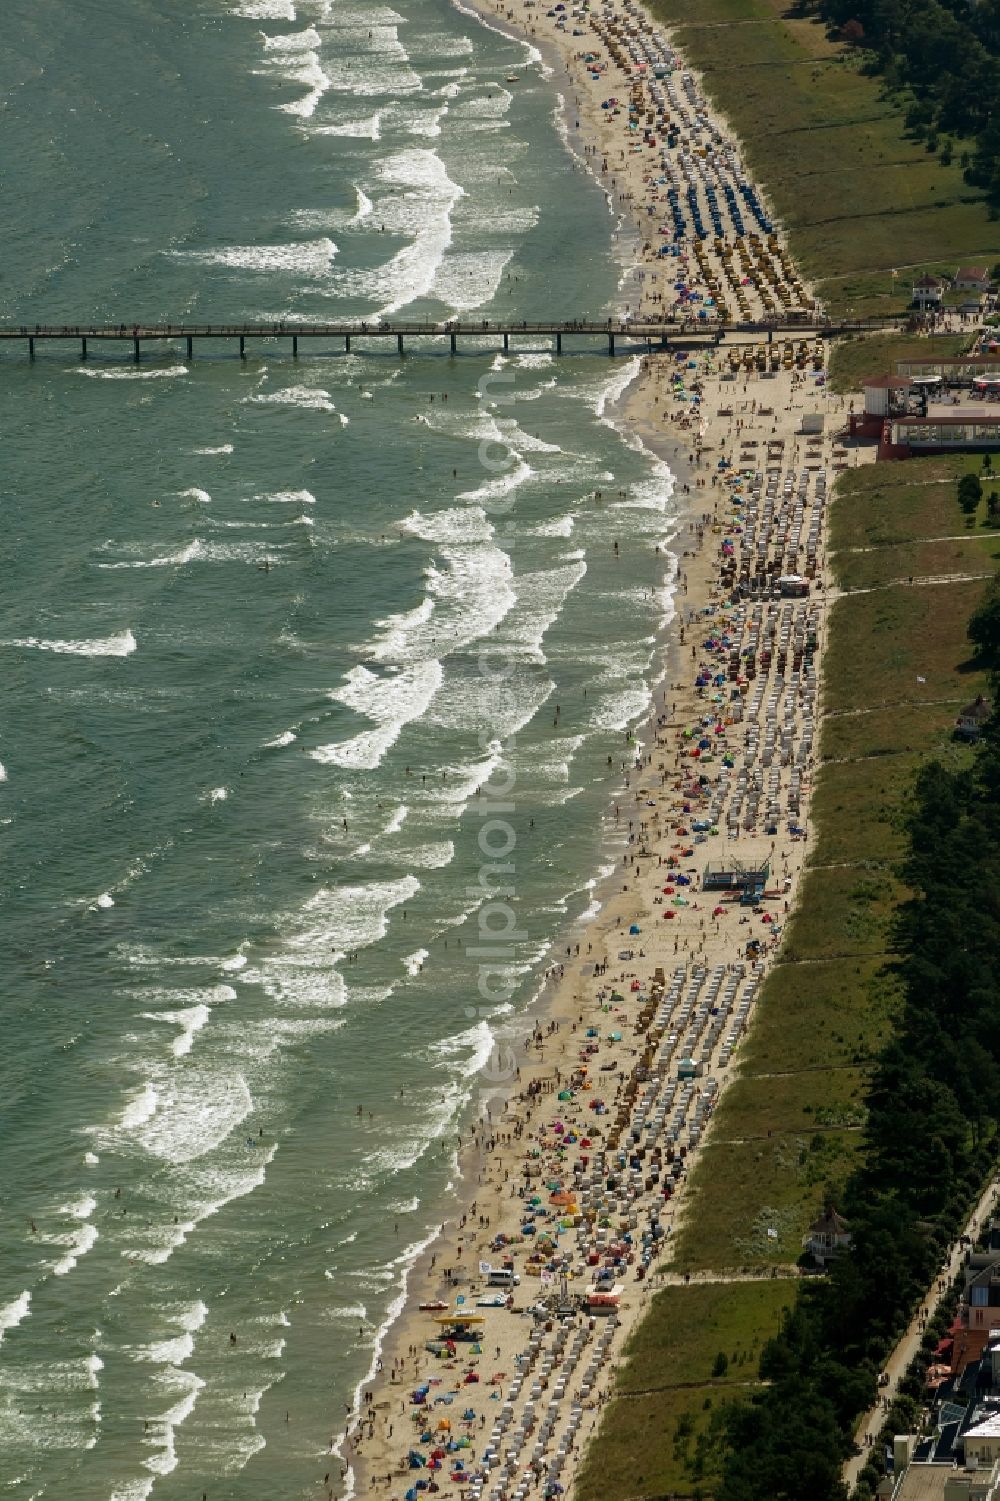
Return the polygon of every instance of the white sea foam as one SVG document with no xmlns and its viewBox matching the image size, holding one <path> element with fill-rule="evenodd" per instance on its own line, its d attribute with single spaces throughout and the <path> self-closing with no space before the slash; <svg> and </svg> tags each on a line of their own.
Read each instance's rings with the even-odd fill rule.
<svg viewBox="0 0 1000 1501">
<path fill-rule="evenodd" d="M 387 933 L 390 910 L 408 900 L 419 888 L 420 883 L 409 871 L 402 879 L 320 889 L 299 911 L 288 918 L 281 951 L 264 957 L 242 977 L 248 982 L 259 984 L 278 1006 L 329 1010 L 342 1008 L 356 993 L 349 994 L 343 977 L 336 966 L 345 953 L 377 943 Z M 266 1045 L 272 1049 L 282 1044 L 283 1033 L 291 1038 L 297 1026 L 329 1028 L 331 1021 L 321 1017 L 302 1023 L 273 1017 L 266 1028 Z"/>
<path fill-rule="evenodd" d="M 76 373 L 103 380 L 140 380 L 171 378 L 189 374 L 187 366 L 181 365 L 153 368 L 140 368 L 133 366 L 109 369 L 104 369 L 88 364 L 77 369 Z"/>
<path fill-rule="evenodd" d="M 293 0 L 240 0 L 230 8 L 229 14 L 247 19 L 262 20 L 295 21 L 296 15 Z"/>
<path fill-rule="evenodd" d="M 0 1344 L 2 1344 L 6 1333 L 11 1329 L 15 1328 L 30 1315 L 31 1292 L 26 1290 L 21 1293 L 18 1298 L 9 1303 L 0 1309 Z"/>
<path fill-rule="evenodd" d="M 292 406 L 310 410 L 318 410 L 332 413 L 337 410 L 329 392 L 323 388 L 298 385 L 271 392 L 258 394 L 245 398 L 246 403 L 257 405 L 271 405 Z"/>
<path fill-rule="evenodd" d="M 175 1057 L 183 1057 L 191 1051 L 196 1033 L 206 1025 L 210 1017 L 210 1008 L 203 1003 L 195 1006 L 176 1011 L 164 1012 L 147 1012 L 142 1015 L 147 1019 L 166 1022 L 182 1029 L 171 1045 L 171 1051 Z"/>
<path fill-rule="evenodd" d="M 180 1305 L 175 1313 L 170 1316 L 170 1321 L 176 1323 L 185 1331 L 189 1333 L 194 1333 L 204 1325 L 208 1315 L 208 1306 L 199 1299 L 190 1303 Z"/>
<path fill-rule="evenodd" d="M 516 598 L 510 557 L 499 548 L 486 544 L 461 547 L 444 546 L 441 550 L 441 566 L 433 562 L 427 569 L 428 593 L 416 609 L 375 622 L 379 633 L 368 649 L 373 660 L 385 662 L 429 660 L 456 650 L 491 632 L 513 605 Z"/>
<path fill-rule="evenodd" d="M 321 64 L 317 52 L 307 50 L 302 52 L 280 54 L 277 61 L 280 66 L 268 70 L 278 72 L 283 80 L 306 88 L 308 93 L 297 99 L 277 106 L 282 112 L 307 120 L 314 114 L 316 107 L 324 95 L 332 86 L 332 80 Z"/>
<path fill-rule="evenodd" d="M 455 848 L 453 842 L 445 840 L 393 851 L 387 857 L 384 851 L 379 852 L 379 859 L 390 859 L 392 863 L 400 868 L 408 870 L 419 868 L 430 869 L 447 867 L 454 858 Z"/>
<path fill-rule="evenodd" d="M 281 748 L 293 743 L 296 739 L 296 735 L 293 731 L 288 730 L 267 741 L 263 742 L 264 748 Z"/>
<path fill-rule="evenodd" d="M 205 800 L 213 804 L 227 800 L 228 796 L 228 789 L 224 786 L 218 786 L 209 790 L 205 795 Z"/>
<path fill-rule="evenodd" d="M 158 1451 L 142 1463 L 156 1476 L 163 1476 L 172 1472 L 178 1464 L 175 1446 L 176 1429 L 184 1423 L 194 1409 L 199 1394 L 206 1383 L 193 1372 L 181 1370 L 174 1366 L 168 1366 L 156 1376 L 156 1383 L 175 1398 L 167 1410 L 156 1415 L 150 1422 L 149 1437 L 144 1437 L 141 1443 Z"/>
<path fill-rule="evenodd" d="M 397 674 L 380 676 L 360 665 L 349 672 L 344 686 L 330 696 L 371 721 L 375 728 L 360 733 L 347 741 L 320 746 L 310 752 L 312 758 L 324 764 L 334 764 L 352 770 L 376 768 L 408 723 L 423 716 L 441 684 L 443 673 L 440 661 L 430 660 L 405 669 Z"/>
<path fill-rule="evenodd" d="M 100 909 L 105 910 L 115 907 L 114 899 L 109 892 L 104 892 L 99 895 L 90 910 Z"/>
<path fill-rule="evenodd" d="M 234 445 L 230 443 L 219 445 L 196 448 L 191 451 L 198 455 L 212 456 L 229 454 L 234 451 Z"/>
<path fill-rule="evenodd" d="M 149 1344 L 136 1346 L 123 1346 L 124 1350 L 133 1361 L 163 1365 L 179 1365 L 186 1361 L 194 1353 L 194 1340 L 191 1333 L 186 1332 L 166 1340 L 155 1341 Z"/>
<path fill-rule="evenodd" d="M 444 1038 L 430 1046 L 427 1051 L 431 1057 L 444 1059 L 461 1058 L 465 1075 L 478 1074 L 488 1063 L 494 1049 L 494 1034 L 488 1022 L 483 1020 L 473 1027 L 454 1036 Z"/>
<path fill-rule="evenodd" d="M 429 956 L 429 951 L 420 947 L 401 961 L 409 976 L 416 976 L 421 970 L 424 962 Z"/>
<path fill-rule="evenodd" d="M 559 445 L 548 442 L 535 434 L 530 434 L 520 427 L 516 418 L 498 416 L 494 419 L 501 441 L 506 443 L 520 457 L 523 452 L 556 453 L 562 452 Z M 549 389 L 549 382 L 538 390 Z M 547 470 L 547 474 L 552 477 L 553 471 Z M 569 477 L 576 477 L 571 469 Z"/>
<path fill-rule="evenodd" d="M 405 805 L 398 805 L 384 831 L 384 835 L 391 835 L 399 831 L 409 814 L 409 808 Z"/>
<path fill-rule="evenodd" d="M 551 569 L 517 575 L 517 603 L 507 615 L 493 639 L 498 647 L 517 652 L 536 662 L 545 662 L 542 644 L 545 634 L 559 615 L 566 598 L 581 582 L 587 571 L 586 561 L 578 561 Z"/>
<path fill-rule="evenodd" d="M 123 1485 L 117 1486 L 110 1496 L 108 1501 L 147 1501 L 155 1481 L 155 1476 L 147 1479 L 136 1480 L 127 1482 Z"/>
<path fill-rule="evenodd" d="M 456 671 L 449 674 L 428 715 L 428 722 L 450 731 L 473 731 L 505 739 L 516 734 L 535 717 L 555 687 L 551 679 L 533 672 L 504 673 L 495 679 L 483 672 L 461 673 Z"/>
<path fill-rule="evenodd" d="M 287 947 L 294 953 L 322 948 L 328 955 L 332 949 L 356 950 L 379 942 L 387 933 L 391 909 L 404 903 L 420 889 L 420 883 L 415 877 L 406 876 L 398 880 L 323 888 L 305 904 L 300 914 L 294 932 L 286 938 Z"/>
<path fill-rule="evenodd" d="M 69 1215 L 76 1219 L 83 1220 L 89 1218 L 98 1203 L 91 1194 L 84 1194 L 80 1199 L 62 1206 L 61 1212 Z"/>
<path fill-rule="evenodd" d="M 174 553 L 137 561 L 123 561 L 111 563 L 99 563 L 100 568 L 110 570 L 125 570 L 184 565 L 206 555 L 206 548 L 200 539 L 195 538 L 184 547 Z"/>
<path fill-rule="evenodd" d="M 402 248 L 388 263 L 372 272 L 362 273 L 357 292 L 379 300 L 388 298 L 377 315 L 384 318 L 431 292 L 440 266 L 452 238 L 452 211 L 465 193 L 449 176 L 444 163 L 432 149 L 416 148 L 395 153 L 379 164 L 377 171 L 380 182 L 388 191 L 388 196 L 377 203 L 379 217 L 390 231 L 411 235 L 411 243 Z"/>
<path fill-rule="evenodd" d="M 6 767 L 0 762 L 0 783 L 5 782 L 8 778 Z"/>
<path fill-rule="evenodd" d="M 211 495 L 203 489 L 196 487 L 190 487 L 178 492 L 179 498 L 185 498 L 195 500 L 202 504 L 207 504 L 211 503 Z M 227 445 L 231 450 L 231 445 Z M 204 453 L 209 450 L 203 450 Z"/>
<path fill-rule="evenodd" d="M 188 1163 L 185 1173 L 189 1188 L 199 1197 L 192 1217 L 172 1224 L 160 1224 L 144 1231 L 144 1239 L 152 1241 L 151 1245 L 129 1248 L 121 1253 L 125 1259 L 152 1265 L 163 1265 L 186 1240 L 199 1223 L 215 1215 L 230 1202 L 250 1194 L 264 1183 L 267 1169 L 277 1150 L 277 1144 L 273 1144 L 251 1170 L 231 1171 L 212 1162 L 202 1169 L 197 1162 Z M 184 1329 L 195 1332 L 205 1317 L 198 1312 L 205 1307 L 200 1302 L 183 1306 L 175 1320 Z"/>
<path fill-rule="evenodd" d="M 137 650 L 137 642 L 130 629 L 112 636 L 103 638 L 76 640 L 48 639 L 32 637 L 11 640 L 5 643 L 10 646 L 29 648 L 61 654 L 92 657 L 126 657 Z"/>
<path fill-rule="evenodd" d="M 47 1237 L 48 1242 L 68 1247 L 63 1256 L 59 1258 L 51 1268 L 55 1276 L 64 1276 L 71 1272 L 80 1258 L 87 1254 L 100 1236 L 97 1228 L 85 1220 L 78 1229 L 65 1236 Z"/>
<path fill-rule="evenodd" d="M 438 812 L 453 817 L 459 816 L 479 789 L 489 782 L 493 773 L 505 760 L 502 743 L 497 738 L 489 743 L 486 757 L 482 760 L 471 764 L 444 767 L 444 778 L 428 791 L 428 812 Z"/>
<path fill-rule="evenodd" d="M 265 52 L 285 54 L 313 50 L 321 45 L 321 37 L 314 27 L 311 26 L 300 32 L 269 35 L 261 33 Z"/>
<path fill-rule="evenodd" d="M 356 225 L 361 223 L 371 215 L 373 207 L 372 201 L 360 186 L 356 186 L 355 190 L 357 194 L 358 204 L 355 215 L 347 222 L 351 225 Z"/>
<path fill-rule="evenodd" d="M 164 253 L 176 258 L 200 264 L 216 265 L 233 269 L 270 274 L 283 273 L 317 277 L 328 275 L 338 251 L 336 244 L 326 236 L 310 241 L 302 241 L 281 245 L 234 245 L 202 250 L 171 250 Z M 187 373 L 186 368 L 180 367 L 175 373 Z"/>
<path fill-rule="evenodd" d="M 316 505 L 316 497 L 309 491 L 305 489 L 299 490 L 286 490 L 259 494 L 254 497 L 255 500 L 275 504 Z"/>
<path fill-rule="evenodd" d="M 650 691 L 644 687 L 631 687 L 611 695 L 596 707 L 591 717 L 591 723 L 594 728 L 620 730 L 624 730 L 647 711 L 650 701 Z"/>
<path fill-rule="evenodd" d="M 568 538 L 572 533 L 576 519 L 576 513 L 570 513 L 535 526 L 531 530 L 533 535 L 552 537 L 563 537 Z"/>
<path fill-rule="evenodd" d="M 530 479 L 534 472 L 524 459 L 517 455 L 513 455 L 513 461 L 506 473 L 500 474 L 493 479 L 485 482 L 475 490 L 461 493 L 458 498 L 464 500 L 494 502 L 502 500 Z"/>
<path fill-rule="evenodd" d="M 627 389 L 638 377 L 641 371 L 641 359 L 636 356 L 623 364 L 607 381 L 603 381 L 595 394 L 593 402 L 593 410 L 599 418 L 604 419 L 607 406 L 616 404 L 622 397 Z"/>
<path fill-rule="evenodd" d="M 122 1129 L 129 1131 L 136 1129 L 150 1120 L 156 1111 L 158 1103 L 157 1093 L 152 1084 L 147 1082 L 142 1087 L 136 1096 L 126 1104 L 121 1115 L 119 1124 Z"/>
<path fill-rule="evenodd" d="M 376 111 L 372 116 L 359 120 L 345 122 L 339 125 L 326 125 L 314 128 L 311 134 L 369 139 L 377 142 L 381 137 L 381 115 Z"/>
<path fill-rule="evenodd" d="M 394 99 L 422 91 L 422 79 L 409 65 L 409 56 L 398 35 L 398 26 L 404 18 L 390 9 L 374 6 L 366 7 L 363 12 L 343 13 L 339 7 L 338 47 L 327 55 L 326 64 L 335 90 L 355 98 L 380 96 Z"/>
<path fill-rule="evenodd" d="M 133 1132 L 136 1141 L 151 1155 L 173 1163 L 186 1163 L 206 1155 L 223 1142 L 253 1110 L 253 1100 L 245 1078 L 239 1073 L 224 1073 L 212 1068 L 199 1068 L 192 1064 L 179 1071 L 172 1070 L 157 1079 L 157 1110 Z"/>
<path fill-rule="evenodd" d="M 481 507 L 475 507 L 449 508 L 426 516 L 414 509 L 399 525 L 399 529 L 427 541 L 450 543 L 489 541 L 494 534 L 494 530 Z"/>
</svg>

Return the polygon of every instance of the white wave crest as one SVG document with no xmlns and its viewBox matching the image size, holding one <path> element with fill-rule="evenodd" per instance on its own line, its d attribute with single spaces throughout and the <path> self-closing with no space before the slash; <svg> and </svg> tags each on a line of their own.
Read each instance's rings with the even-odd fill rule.
<svg viewBox="0 0 1000 1501">
<path fill-rule="evenodd" d="M 36 649 L 60 654 L 94 657 L 125 657 L 136 651 L 137 643 L 130 629 L 109 637 L 79 640 L 48 639 L 33 637 L 15 639 L 7 642 L 11 646 Z"/>
<path fill-rule="evenodd" d="M 363 666 L 352 668 L 343 687 L 330 696 L 372 721 L 375 727 L 346 741 L 318 747 L 310 753 L 314 760 L 351 769 L 373 769 L 379 765 L 406 725 L 424 714 L 441 684 L 443 673 L 441 663 L 435 659 L 405 669 L 398 674 L 379 676 Z"/>
</svg>

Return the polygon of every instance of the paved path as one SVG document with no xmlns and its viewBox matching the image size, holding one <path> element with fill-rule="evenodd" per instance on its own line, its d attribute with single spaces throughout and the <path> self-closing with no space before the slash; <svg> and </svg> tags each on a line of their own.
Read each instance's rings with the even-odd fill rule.
<svg viewBox="0 0 1000 1501">
<path fill-rule="evenodd" d="M 881 1389 L 875 1405 L 863 1416 L 855 1433 L 855 1442 L 859 1447 L 859 1453 L 844 1465 L 843 1476 L 849 1492 L 853 1491 L 861 1471 L 874 1447 L 885 1420 L 885 1412 L 898 1390 L 899 1384 L 919 1350 L 922 1333 L 919 1308 L 905 1333 L 893 1351 L 884 1369 L 889 1375 L 889 1384 Z M 949 1255 L 926 1294 L 921 1306 L 928 1309 L 928 1317 L 932 1317 L 938 1305 L 956 1278 L 967 1253 L 956 1238 Z M 996 1207 L 998 1195 L 998 1180 L 991 1180 L 970 1215 L 961 1233 L 975 1238 L 987 1214 Z"/>
<path fill-rule="evenodd" d="M 705 1284 L 717 1284 L 751 1282 L 764 1282 L 772 1280 L 799 1280 L 803 1274 L 797 1264 L 779 1264 L 763 1270 L 748 1268 L 733 1268 L 718 1270 L 700 1270 L 689 1274 L 671 1271 L 659 1271 L 655 1274 L 657 1286 L 693 1286 Z"/>
</svg>

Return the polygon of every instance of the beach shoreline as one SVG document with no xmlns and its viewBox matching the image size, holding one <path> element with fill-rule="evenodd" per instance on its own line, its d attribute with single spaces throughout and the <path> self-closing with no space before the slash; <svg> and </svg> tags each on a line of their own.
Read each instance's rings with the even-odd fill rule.
<svg viewBox="0 0 1000 1501">
<path fill-rule="evenodd" d="M 672 587 L 673 613 L 663 614 L 649 712 L 623 736 L 625 754 L 602 834 L 612 869 L 592 892 L 602 906 L 591 922 L 564 925 L 558 970 L 521 1013 L 497 1030 L 513 1066 L 500 1111 L 480 1112 L 463 1135 L 454 1210 L 420 1252 L 340 1445 L 352 1495 L 402 1497 L 414 1480 L 454 1463 L 462 1496 L 519 1497 L 542 1479 L 568 1492 L 613 1385 L 614 1362 L 647 1305 L 679 1212 L 685 1212 L 684 1178 L 709 1122 L 797 890 L 804 859 L 810 780 L 824 622 L 822 519 L 829 475 L 854 459 L 836 437 L 848 403 L 809 383 L 816 351 L 784 353 L 778 366 L 753 343 L 722 351 L 642 356 L 634 379 L 608 418 L 673 470 L 678 508 L 663 585 Z M 746 499 L 769 515 L 756 487 L 731 487 L 739 458 L 763 469 L 766 450 L 768 472 L 800 475 L 797 490 L 767 486 L 770 510 L 812 509 L 818 533 L 809 535 L 806 600 L 790 605 L 776 591 L 776 576 L 742 608 L 732 600 L 732 559 L 745 544 Z M 612 212 L 633 213 L 639 310 L 666 309 L 665 276 L 635 206 L 649 187 L 648 158 L 627 159 L 616 123 L 592 95 L 564 94 L 566 148 L 603 183 Z M 698 1101 L 684 1145 L 634 1158 L 647 1126 L 643 1108 L 676 1072 L 679 1036 L 689 1026 Z M 533 1323 L 529 1310 L 546 1258 L 577 1297 L 613 1242 L 621 1289 L 611 1317 L 602 1322 L 581 1312 Z M 764 812 L 737 770 L 758 760 L 749 722 L 758 718 L 773 659 L 780 659 L 784 746 Z M 695 870 L 708 857 L 768 871 L 771 907 L 744 916 L 701 895 Z M 465 0 L 458 7 L 539 51 L 554 88 L 562 70 L 571 89 L 581 88 L 579 47 L 566 35 L 537 37 L 533 18 L 518 27 L 514 11 Z M 482 1267 L 510 1254 L 520 1282 L 509 1287 L 511 1305 L 475 1312 L 477 1339 L 464 1359 L 461 1343 L 441 1347 L 427 1302 L 441 1302 L 454 1328 L 490 1287 Z M 775 639 L 767 660 L 709 675 L 707 699 L 703 663 L 733 664 L 757 648 L 761 620 Z M 806 558 L 800 518 L 792 547 L 763 527 L 763 554 Z M 717 285 L 727 261 L 714 253 L 698 259 L 699 285 Z M 708 816 L 712 838 L 697 855 L 687 824 Z M 817 436 L 800 421 L 818 405 L 825 419 Z M 690 757 L 700 753 L 712 774 L 694 779 Z M 702 643 L 699 620 L 716 633 L 728 646 Z M 734 1017 L 728 1034 L 708 1020 L 720 1011 Z M 609 1104 L 593 1116 L 600 1073 Z M 565 1210 L 545 1206 L 545 1173 L 554 1173 L 548 1191 Z M 566 1142 L 587 1148 L 570 1170 Z M 464 1401 L 463 1418 L 434 1415 Z M 787 630 L 790 643 L 790 688 L 784 681 Z M 628 23 L 654 25 L 633 6 Z"/>
</svg>

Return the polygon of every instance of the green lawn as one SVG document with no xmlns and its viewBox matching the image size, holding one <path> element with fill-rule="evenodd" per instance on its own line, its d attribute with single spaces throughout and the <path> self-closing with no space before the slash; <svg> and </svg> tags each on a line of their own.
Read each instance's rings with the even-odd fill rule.
<svg viewBox="0 0 1000 1501">
<path fill-rule="evenodd" d="M 711 1496 L 720 1477 L 722 1447 L 718 1427 L 722 1403 L 731 1399 L 728 1392 L 700 1387 L 690 1390 L 673 1389 L 641 1397 L 613 1399 L 604 1413 L 597 1439 L 589 1448 L 573 1492 L 576 1501 L 634 1501 L 639 1498 L 691 1497 L 697 1486 L 701 1495 Z"/>
<path fill-rule="evenodd" d="M 665 1287 L 655 1294 L 647 1315 L 629 1339 L 623 1352 L 624 1366 L 617 1384 L 621 1395 L 640 1395 L 651 1391 L 713 1382 L 722 1385 L 740 1383 L 756 1378 L 760 1349 L 767 1338 L 778 1329 L 782 1311 L 793 1302 L 795 1287 L 786 1280 L 742 1282 Z M 728 1365 L 723 1375 L 714 1375 L 718 1354 L 725 1354 Z"/>
<path fill-rule="evenodd" d="M 756 1372 L 762 1344 L 777 1328 L 784 1309 L 791 1304 L 795 1288 L 788 1280 L 665 1288 L 655 1295 L 648 1314 L 626 1344 L 615 1398 L 604 1414 L 597 1441 L 590 1449 L 574 1493 L 584 1501 L 622 1501 L 641 1496 L 690 1495 L 699 1487 L 711 1495 L 720 1449 L 713 1427 L 725 1402 L 744 1398 L 757 1384 Z M 712 1375 L 719 1354 L 729 1363 L 722 1375 Z"/>
<path fill-rule="evenodd" d="M 843 588 L 850 590 L 874 588 L 897 583 L 909 578 L 993 573 L 1000 558 L 1000 535 L 993 533 L 985 537 L 965 528 L 964 517 L 959 516 L 954 539 L 897 545 L 874 552 L 843 553 L 837 562 Z"/>
<path fill-rule="evenodd" d="M 951 702 L 897 706 L 889 710 L 829 715 L 825 718 L 821 750 L 824 757 L 834 759 L 891 756 L 919 747 L 925 754 L 946 758 L 956 753 L 957 747 L 952 737 L 958 709 L 974 695 L 975 678 L 963 679 L 963 686 Z M 817 795 L 823 784 L 822 778 L 817 789 Z"/>
<path fill-rule="evenodd" d="M 841 597 L 832 607 L 830 637 L 823 670 L 825 711 L 834 712 L 861 707 L 884 707 L 974 696 L 982 684 L 982 675 L 970 671 L 965 626 L 983 596 L 986 584 L 979 580 L 897 587 Z"/>
</svg>

